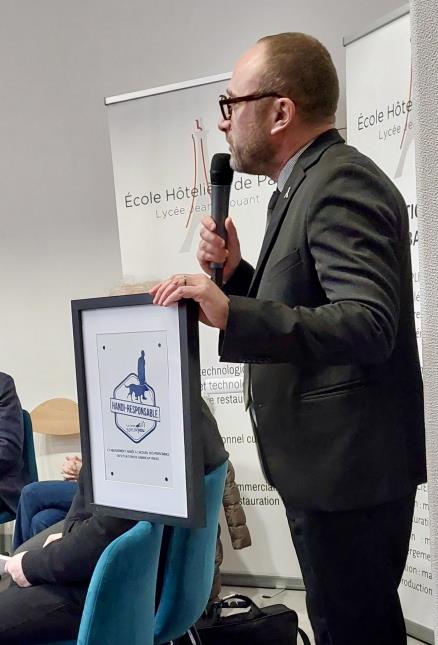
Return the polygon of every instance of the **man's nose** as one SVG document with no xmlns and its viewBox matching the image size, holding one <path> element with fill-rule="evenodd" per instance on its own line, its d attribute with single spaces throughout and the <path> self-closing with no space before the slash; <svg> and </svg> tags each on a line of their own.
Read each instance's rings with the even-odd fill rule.
<svg viewBox="0 0 438 645">
<path fill-rule="evenodd" d="M 218 129 L 223 132 L 225 132 L 229 129 L 230 125 L 230 121 L 229 119 L 225 119 L 221 117 L 218 122 Z"/>
</svg>

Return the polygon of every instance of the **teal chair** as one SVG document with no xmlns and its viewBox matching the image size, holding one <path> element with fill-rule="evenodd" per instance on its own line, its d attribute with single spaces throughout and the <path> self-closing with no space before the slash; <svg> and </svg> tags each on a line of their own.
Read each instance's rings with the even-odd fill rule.
<svg viewBox="0 0 438 645">
<path fill-rule="evenodd" d="M 213 580 L 218 518 L 221 505 L 227 468 L 226 463 L 205 477 L 206 499 L 206 527 L 201 529 L 174 528 L 170 537 L 164 568 L 162 592 L 157 613 L 154 621 L 157 574 L 162 537 L 163 525 L 141 522 L 112 542 L 101 555 L 93 574 L 87 595 L 77 640 L 53 641 L 44 645 L 149 645 L 166 642 L 187 632 L 201 615 L 207 604 Z"/>
<path fill-rule="evenodd" d="M 163 525 L 140 521 L 131 529 L 114 540 L 103 552 L 95 568 L 88 591 L 77 640 L 52 641 L 49 645 L 128 645 L 151 645 L 153 640 L 156 583 Z"/>
<path fill-rule="evenodd" d="M 218 523 L 222 501 L 227 470 L 227 462 L 205 476 L 206 516 L 206 527 L 199 529 L 188 529 L 175 527 L 170 538 L 164 571 L 162 590 L 155 620 L 154 645 L 160 645 L 174 640 L 187 633 L 191 633 L 192 641 L 197 642 L 196 630 L 193 626 L 201 616 L 207 605 L 213 582 Z"/>
<path fill-rule="evenodd" d="M 33 438 L 32 423 L 30 415 L 26 410 L 23 410 L 24 439 L 23 448 L 23 457 L 25 466 L 26 484 L 38 481 L 38 475 Z M 0 525 L 10 521 L 15 520 L 15 513 L 8 511 L 0 512 Z"/>
</svg>

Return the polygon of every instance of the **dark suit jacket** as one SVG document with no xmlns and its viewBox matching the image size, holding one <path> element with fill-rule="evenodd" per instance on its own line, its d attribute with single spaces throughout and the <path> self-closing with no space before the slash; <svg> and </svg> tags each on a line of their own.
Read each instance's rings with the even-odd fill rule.
<svg viewBox="0 0 438 645">
<path fill-rule="evenodd" d="M 73 500 L 72 505 L 64 523 L 63 538 L 50 544 L 45 548 L 32 549 L 32 540 L 20 547 L 20 551 L 30 549 L 23 557 L 22 563 L 24 575 L 33 585 L 46 583 L 59 584 L 77 584 L 86 587 L 91 577 L 98 559 L 108 544 L 135 525 L 136 521 L 92 514 L 85 502 L 82 477 L 79 477 L 79 489 Z M 216 422 L 204 401 L 201 400 L 201 428 L 203 441 L 204 463 L 204 472 L 207 474 L 225 462 L 228 457 L 218 430 Z"/>
<path fill-rule="evenodd" d="M 327 131 L 312 143 L 299 158 L 276 204 L 255 271 L 243 260 L 224 289 L 230 296 L 228 325 L 220 338 L 219 352 L 223 361 L 250 363 L 250 385 L 260 455 L 267 479 L 276 487 L 288 507 L 299 509 L 344 510 L 378 504 L 404 496 L 426 478 L 422 386 L 414 322 L 408 217 L 404 200 L 392 182 L 372 161 L 345 143 L 336 130 Z"/>
<path fill-rule="evenodd" d="M 15 513 L 22 488 L 26 483 L 25 471 L 23 457 L 23 449 L 24 433 L 22 409 L 15 388 L 14 380 L 8 375 L 0 372 L 0 503 L 3 510 L 9 510 Z"/>
</svg>

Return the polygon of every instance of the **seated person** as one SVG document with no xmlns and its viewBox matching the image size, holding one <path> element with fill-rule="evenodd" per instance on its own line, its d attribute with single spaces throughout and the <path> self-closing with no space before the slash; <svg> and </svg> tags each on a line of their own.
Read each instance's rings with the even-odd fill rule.
<svg viewBox="0 0 438 645">
<path fill-rule="evenodd" d="M 16 519 L 13 542 L 13 549 L 16 550 L 21 544 L 50 526 L 65 519 L 78 488 L 77 481 L 82 463 L 81 457 L 75 456 L 67 456 L 62 465 L 61 471 L 64 481 L 50 481 L 34 482 L 25 486 L 22 490 L 16 514 Z"/>
<path fill-rule="evenodd" d="M 9 375 L 0 372 L 0 512 L 8 511 L 15 514 L 21 490 L 26 482 L 25 466 L 23 456 L 24 431 L 22 410 L 13 379 Z"/>
<path fill-rule="evenodd" d="M 89 582 L 98 559 L 108 544 L 135 525 L 135 521 L 91 514 L 86 508 L 82 480 L 79 476 L 79 488 L 65 521 L 39 534 L 20 547 L 20 552 L 14 555 L 6 564 L 6 571 L 13 579 L 11 585 L 0 594 L 0 643 L 11 645 L 34 645 L 52 640 L 75 639 L 77 635 Z M 200 398 L 202 411 L 201 428 L 205 473 L 210 472 L 225 462 L 228 458 L 215 421 L 204 401 Z M 51 530 L 63 532 L 48 537 Z"/>
</svg>

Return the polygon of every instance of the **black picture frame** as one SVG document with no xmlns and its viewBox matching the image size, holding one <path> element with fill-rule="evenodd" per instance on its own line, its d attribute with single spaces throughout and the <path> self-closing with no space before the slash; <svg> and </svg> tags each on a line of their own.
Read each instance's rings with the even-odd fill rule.
<svg viewBox="0 0 438 645">
<path fill-rule="evenodd" d="M 84 299 L 71 301 L 74 348 L 82 456 L 82 478 L 86 502 L 94 513 L 135 520 L 143 520 L 170 525 L 189 527 L 205 527 L 205 509 L 204 472 L 201 427 L 201 390 L 199 352 L 198 307 L 192 300 L 178 302 L 175 314 L 178 318 L 182 395 L 185 471 L 185 482 L 187 506 L 187 517 L 170 514 L 135 510 L 114 505 L 96 503 L 93 486 L 92 457 L 90 435 L 89 404 L 87 392 L 87 382 L 86 363 L 84 357 L 84 339 L 83 314 L 88 311 L 118 308 L 145 307 L 145 315 L 151 305 L 155 307 L 152 296 L 146 293 Z"/>
</svg>

